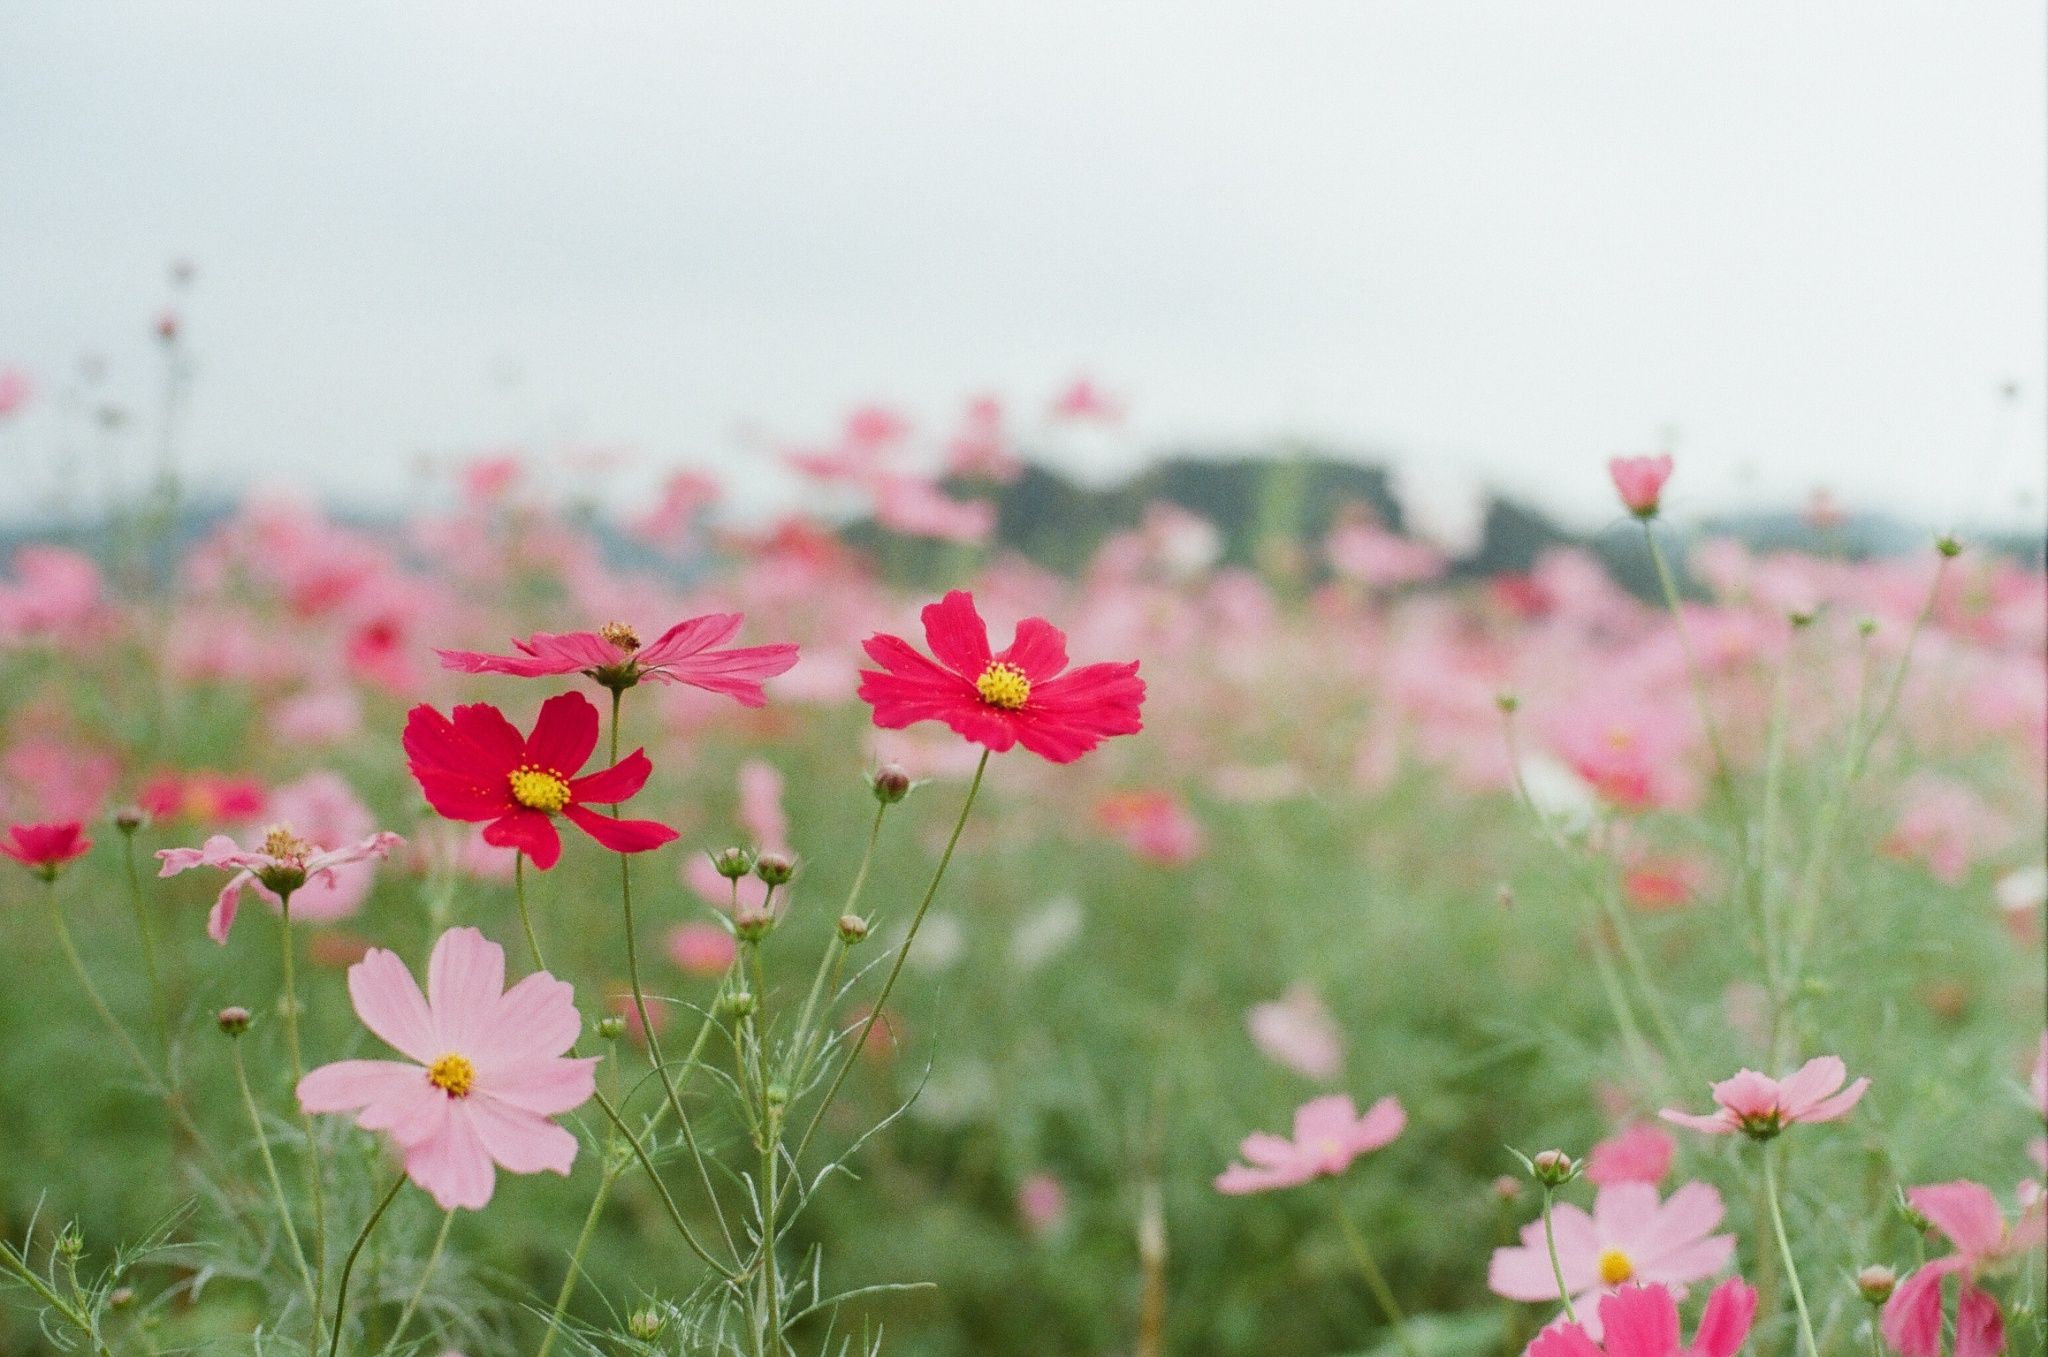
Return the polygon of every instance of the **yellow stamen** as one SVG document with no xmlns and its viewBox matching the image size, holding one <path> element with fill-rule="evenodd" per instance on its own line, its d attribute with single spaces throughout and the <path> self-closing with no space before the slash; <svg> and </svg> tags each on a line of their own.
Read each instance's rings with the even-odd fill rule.
<svg viewBox="0 0 2048 1357">
<path fill-rule="evenodd" d="M 1597 1262 L 1598 1272 L 1603 1285 L 1617 1286 L 1630 1280 L 1636 1274 L 1631 1260 L 1619 1249 L 1608 1248 L 1599 1254 Z"/>
<path fill-rule="evenodd" d="M 296 836 L 290 825 L 277 825 L 268 828 L 263 847 L 264 853 L 276 859 L 302 861 L 316 851 L 314 845 Z"/>
<path fill-rule="evenodd" d="M 555 772 L 531 767 L 521 767 L 511 772 L 508 777 L 512 796 L 520 805 L 550 813 L 560 812 L 572 800 L 572 794 L 566 781 Z"/>
<path fill-rule="evenodd" d="M 1012 711 L 1020 709 L 1027 704 L 1031 690 L 1030 680 L 1019 668 L 1006 662 L 992 661 L 976 681 L 976 688 L 982 700 L 989 705 Z"/>
<path fill-rule="evenodd" d="M 616 621 L 610 621 L 598 628 L 598 635 L 622 651 L 630 653 L 638 650 L 642 644 L 635 630 L 628 624 Z"/>
<path fill-rule="evenodd" d="M 465 1098 L 471 1092 L 475 1079 L 474 1065 L 465 1057 L 455 1053 L 447 1053 L 435 1060 L 427 1069 L 427 1077 L 430 1084 L 443 1090 L 452 1098 Z"/>
</svg>

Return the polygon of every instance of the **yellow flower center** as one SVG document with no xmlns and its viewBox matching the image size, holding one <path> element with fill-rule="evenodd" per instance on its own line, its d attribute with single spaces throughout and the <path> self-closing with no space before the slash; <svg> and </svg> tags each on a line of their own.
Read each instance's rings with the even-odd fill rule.
<svg viewBox="0 0 2048 1357">
<path fill-rule="evenodd" d="M 1000 661 L 992 661 L 976 681 L 976 688 L 982 700 L 989 705 L 1012 711 L 1020 709 L 1027 703 L 1031 690 L 1031 683 L 1027 676 L 1016 666 Z"/>
<path fill-rule="evenodd" d="M 559 812 L 571 801 L 572 795 L 567 782 L 554 772 L 531 767 L 520 767 L 508 775 L 512 796 L 520 805 L 550 813 Z"/>
<path fill-rule="evenodd" d="M 1603 1285 L 1617 1286 L 1630 1280 L 1636 1273 L 1630 1258 L 1619 1249 L 1610 1248 L 1600 1252 L 1597 1262 L 1598 1272 Z"/>
<path fill-rule="evenodd" d="M 471 1062 L 461 1054 L 447 1053 L 435 1060 L 426 1070 L 429 1083 L 443 1090 L 452 1098 L 463 1098 L 468 1096 L 474 1085 L 475 1071 Z"/>
<path fill-rule="evenodd" d="M 619 649 L 629 654 L 640 649 L 641 642 L 635 630 L 628 624 L 616 621 L 604 623 L 598 630 L 599 636 Z"/>
<path fill-rule="evenodd" d="M 263 846 L 264 853 L 276 859 L 302 861 L 316 851 L 314 845 L 296 836 L 290 825 L 276 825 L 268 829 Z"/>
</svg>

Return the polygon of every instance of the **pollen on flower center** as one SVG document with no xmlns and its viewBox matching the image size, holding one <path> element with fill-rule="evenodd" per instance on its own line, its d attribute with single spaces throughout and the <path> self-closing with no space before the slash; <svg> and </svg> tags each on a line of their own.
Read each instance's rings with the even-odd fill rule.
<svg viewBox="0 0 2048 1357">
<path fill-rule="evenodd" d="M 427 1077 L 430 1084 L 445 1091 L 451 1098 L 465 1098 L 471 1092 L 475 1079 L 474 1065 L 465 1057 L 452 1051 L 437 1058 L 427 1069 Z"/>
<path fill-rule="evenodd" d="M 628 624 L 616 620 L 601 625 L 598 630 L 599 636 L 622 651 L 630 654 L 639 649 L 642 644 L 635 630 Z"/>
<path fill-rule="evenodd" d="M 572 795 L 567 782 L 554 772 L 528 766 L 516 769 L 507 775 L 512 796 L 520 805 L 550 813 L 559 812 L 571 801 Z"/>
<path fill-rule="evenodd" d="M 1604 1285 L 1617 1286 L 1630 1280 L 1636 1273 L 1630 1258 L 1619 1249 L 1607 1248 L 1598 1255 L 1597 1264 L 1599 1277 Z"/>
<path fill-rule="evenodd" d="M 1006 662 L 992 661 L 976 681 L 977 692 L 985 703 L 1006 710 L 1019 710 L 1027 703 L 1031 690 L 1030 680 L 1019 668 Z"/>
<path fill-rule="evenodd" d="M 316 851 L 314 845 L 296 836 L 289 824 L 269 827 L 264 841 L 263 850 L 266 855 L 276 859 L 302 861 Z"/>
</svg>

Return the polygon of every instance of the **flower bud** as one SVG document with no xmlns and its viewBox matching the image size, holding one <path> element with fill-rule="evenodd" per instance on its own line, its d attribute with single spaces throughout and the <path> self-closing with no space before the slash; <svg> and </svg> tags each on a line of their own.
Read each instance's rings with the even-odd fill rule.
<svg viewBox="0 0 2048 1357">
<path fill-rule="evenodd" d="M 240 1006 L 230 1006 L 219 1011 L 216 1021 L 220 1031 L 231 1036 L 240 1036 L 248 1029 L 252 1021 L 252 1016 L 249 1010 Z"/>
<path fill-rule="evenodd" d="M 1935 548 L 1940 555 L 1947 559 L 1953 559 L 1961 554 L 1963 545 L 1958 538 L 1951 534 L 1944 534 L 1935 541 Z"/>
<path fill-rule="evenodd" d="M 842 942 L 849 946 L 859 943 L 868 936 L 870 925 L 865 919 L 853 914 L 847 914 L 840 917 L 837 923 L 838 934 Z"/>
<path fill-rule="evenodd" d="M 1504 714 L 1512 714 L 1519 709 L 1519 697 L 1514 693 L 1504 691 L 1496 695 L 1495 704 L 1499 711 Z"/>
<path fill-rule="evenodd" d="M 1872 1305 L 1882 1305 L 1888 1300 L 1896 1287 L 1897 1277 L 1894 1269 L 1879 1264 L 1863 1267 L 1856 1275 L 1856 1285 L 1863 1298 Z"/>
<path fill-rule="evenodd" d="M 66 1225 L 59 1234 L 55 1246 L 57 1253 L 66 1259 L 76 1259 L 82 1254 L 84 1246 L 82 1236 L 76 1225 Z"/>
<path fill-rule="evenodd" d="M 775 1082 L 768 1085 L 764 1092 L 765 1102 L 772 1108 L 779 1108 L 787 1105 L 789 1098 L 789 1090 L 787 1085 L 780 1082 Z"/>
<path fill-rule="evenodd" d="M 1857 626 L 1857 631 L 1860 636 L 1867 639 L 1875 635 L 1879 628 L 1876 620 L 1872 618 L 1859 619 Z"/>
<path fill-rule="evenodd" d="M 110 1308 L 117 1309 L 125 1308 L 134 1302 L 136 1294 L 132 1287 L 122 1286 L 113 1289 L 108 1293 L 107 1302 Z"/>
<path fill-rule="evenodd" d="M 913 784 L 908 772 L 897 763 L 887 763 L 875 772 L 871 781 L 871 786 L 876 799 L 884 804 L 894 804 L 903 800 L 911 789 Z"/>
<path fill-rule="evenodd" d="M 1579 1166 L 1562 1150 L 1551 1149 L 1539 1153 L 1531 1159 L 1532 1172 L 1537 1181 L 1547 1187 L 1557 1187 L 1569 1182 L 1578 1174 Z"/>
<path fill-rule="evenodd" d="M 667 1315 L 652 1307 L 648 1307 L 633 1312 L 627 1319 L 627 1331 L 629 1336 L 643 1342 L 651 1342 L 659 1338 L 667 1326 Z"/>
<path fill-rule="evenodd" d="M 794 874 L 795 864 L 788 855 L 774 852 L 760 854 L 754 865 L 754 874 L 767 885 L 780 886 L 790 881 Z"/>
<path fill-rule="evenodd" d="M 131 835 L 147 823 L 147 814 L 139 807 L 130 805 L 122 808 L 115 813 L 113 821 L 117 829 L 124 834 Z"/>
<path fill-rule="evenodd" d="M 616 1041 L 624 1034 L 626 1027 L 624 1018 L 617 1015 L 608 1015 L 599 1019 L 594 1025 L 597 1036 L 606 1041 Z"/>
<path fill-rule="evenodd" d="M 750 991 L 738 990 L 724 995 L 719 1002 L 719 1008 L 725 1016 L 732 1018 L 743 1018 L 752 1014 L 756 1005 L 755 997 Z"/>
<path fill-rule="evenodd" d="M 774 915 L 758 905 L 742 903 L 734 914 L 733 923 L 735 937 L 744 942 L 757 942 L 766 937 L 774 928 L 776 920 Z"/>
<path fill-rule="evenodd" d="M 751 854 L 743 848 L 729 847 L 713 855 L 712 860 L 715 868 L 719 875 L 728 879 L 736 880 L 749 874 L 753 869 L 753 859 Z"/>
<path fill-rule="evenodd" d="M 1520 1180 L 1511 1175 L 1501 1175 L 1493 1181 L 1492 1190 L 1496 1198 L 1503 1202 L 1512 1202 L 1520 1196 L 1522 1189 L 1522 1184 Z"/>
<path fill-rule="evenodd" d="M 1793 629 L 1803 629 L 1810 626 L 1816 619 L 1816 615 L 1813 611 L 1800 610 L 1788 613 L 1788 620 Z"/>
</svg>

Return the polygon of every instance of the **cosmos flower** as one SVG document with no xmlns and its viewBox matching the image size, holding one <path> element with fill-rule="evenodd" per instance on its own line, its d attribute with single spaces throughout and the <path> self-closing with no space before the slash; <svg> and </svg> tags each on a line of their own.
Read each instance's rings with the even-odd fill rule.
<svg viewBox="0 0 2048 1357">
<path fill-rule="evenodd" d="M 1896 1287 L 1881 1313 L 1881 1328 L 1886 1341 L 1904 1357 L 1940 1357 L 1943 1333 L 1942 1278 L 1959 1273 L 1953 1357 L 1990 1357 L 2004 1348 L 2004 1320 L 1996 1299 L 1974 1283 L 1978 1273 L 2039 1247 L 2048 1235 L 2048 1221 L 2039 1198 L 2023 1210 L 2017 1223 L 2008 1222 L 1992 1192 L 1976 1182 L 1962 1180 L 1907 1189 L 1907 1203 L 1952 1243 L 1956 1252 L 1921 1266 Z"/>
<path fill-rule="evenodd" d="M 1597 1339 L 1600 1327 L 1592 1302 L 1603 1293 L 1631 1282 L 1684 1286 L 1715 1274 L 1732 1258 L 1736 1240 L 1733 1234 L 1713 1234 L 1726 1212 L 1720 1195 L 1711 1185 L 1689 1182 L 1661 1201 L 1656 1186 L 1641 1182 L 1624 1182 L 1600 1188 L 1591 1213 L 1568 1202 L 1555 1205 L 1552 1220 L 1559 1266 L 1554 1271 L 1541 1219 L 1523 1228 L 1520 1245 L 1495 1249 L 1489 1268 L 1488 1286 L 1496 1294 L 1518 1301 L 1559 1301 L 1558 1270 L 1587 1332 Z"/>
<path fill-rule="evenodd" d="M 1296 1110 L 1292 1141 L 1266 1132 L 1254 1132 L 1241 1143 L 1240 1153 L 1245 1162 L 1231 1165 L 1214 1181 L 1218 1192 L 1235 1195 L 1300 1185 L 1320 1176 L 1335 1176 L 1344 1172 L 1356 1158 L 1391 1143 L 1405 1129 L 1406 1113 L 1396 1097 L 1382 1097 L 1361 1117 L 1349 1095 L 1335 1094 L 1312 1099 Z"/>
<path fill-rule="evenodd" d="M 940 720 L 967 740 L 999 753 L 1019 744 L 1055 763 L 1072 762 L 1108 737 L 1139 732 L 1145 685 L 1137 676 L 1138 662 L 1099 663 L 1068 670 L 1064 634 L 1042 618 L 1027 618 L 1018 625 L 1012 645 L 992 654 L 985 624 L 968 592 L 955 590 L 922 610 L 926 638 L 937 664 L 899 637 L 878 633 L 863 643 L 867 654 L 882 669 L 861 671 L 859 696 L 873 707 L 875 725 L 896 730 L 926 720 Z"/>
<path fill-rule="evenodd" d="M 1597 1328 L 1561 1320 L 1542 1331 L 1528 1346 L 1524 1357 L 1732 1357 L 1743 1345 L 1753 1324 L 1757 1301 L 1756 1291 L 1740 1278 L 1731 1278 L 1715 1288 L 1709 1297 L 1690 1346 L 1682 1344 L 1675 1296 L 1661 1285 L 1630 1286 L 1600 1299 Z M 1595 1340 L 1595 1334 L 1604 1331 L 1604 1344 Z"/>
<path fill-rule="evenodd" d="M 354 1112 L 357 1126 L 387 1133 L 401 1153 L 407 1175 L 444 1209 L 481 1209 L 494 1193 L 496 1171 L 568 1173 L 578 1150 L 575 1135 L 548 1120 L 581 1105 L 593 1095 L 595 1059 L 568 1058 L 582 1028 L 571 985 L 539 971 L 506 990 L 504 950 L 471 927 L 445 931 L 432 950 L 425 996 L 397 954 L 373 947 L 347 972 L 351 998 L 360 1020 L 406 1060 L 345 1060 L 306 1073 L 296 1092 L 307 1113 Z"/>
<path fill-rule="evenodd" d="M 738 633 L 743 621 L 742 614 L 710 614 L 680 621 L 644 647 L 632 626 L 611 621 L 594 632 L 540 633 L 512 643 L 518 654 L 504 655 L 438 649 L 444 667 L 468 673 L 539 677 L 581 673 L 616 691 L 646 680 L 691 686 L 729 696 L 751 708 L 766 704 L 761 682 L 786 672 L 796 663 L 799 648 L 792 643 L 718 650 Z"/>
<path fill-rule="evenodd" d="M 553 696 L 542 705 L 531 734 L 525 736 L 493 705 L 475 704 L 455 707 L 452 719 L 425 703 L 410 711 L 403 739 L 411 770 L 432 808 L 449 819 L 487 822 L 483 835 L 488 844 L 521 850 L 543 871 L 557 863 L 562 848 L 554 817 L 561 815 L 609 850 L 631 854 L 655 849 L 677 837 L 676 831 L 655 821 L 617 819 L 591 809 L 595 805 L 616 805 L 639 793 L 653 769 L 643 750 L 637 749 L 610 768 L 578 777 L 598 741 L 599 719 L 596 706 L 577 692 Z"/>
<path fill-rule="evenodd" d="M 53 880 L 64 865 L 85 854 L 92 847 L 92 841 L 84 836 L 82 824 L 76 820 L 52 823 L 14 824 L 0 840 L 0 853 L 28 867 L 46 880 Z"/>
<path fill-rule="evenodd" d="M 1673 472 L 1673 459 L 1668 453 L 1652 456 L 1615 457 L 1609 461 L 1609 472 L 1618 495 L 1629 512 L 1642 519 L 1654 518 L 1659 511 L 1662 490 Z"/>
<path fill-rule="evenodd" d="M 1770 1139 L 1787 1126 L 1799 1122 L 1819 1123 L 1838 1119 L 1853 1108 L 1868 1088 L 1869 1078 L 1859 1078 L 1845 1089 L 1846 1067 L 1838 1057 L 1824 1056 L 1813 1059 L 1781 1081 L 1745 1068 L 1712 1086 L 1717 1109 L 1714 1113 L 1699 1115 L 1667 1109 L 1659 1113 L 1666 1121 L 1710 1134 L 1744 1133 L 1756 1139 Z"/>
<path fill-rule="evenodd" d="M 1676 1148 L 1673 1138 L 1653 1125 L 1637 1124 L 1594 1146 L 1587 1156 L 1585 1176 L 1596 1185 L 1605 1186 L 1623 1182 L 1660 1183 L 1669 1171 Z"/>
<path fill-rule="evenodd" d="M 242 849 L 229 835 L 212 835 L 201 848 L 171 848 L 156 852 L 163 865 L 158 876 L 164 879 L 201 866 L 231 872 L 208 915 L 207 932 L 214 942 L 225 945 L 237 912 L 241 891 L 250 887 L 274 903 L 314 881 L 331 879 L 337 869 L 385 856 L 404 840 L 394 832 L 380 831 L 336 850 L 326 850 L 298 836 L 288 824 L 270 827 L 259 849 Z"/>
</svg>

